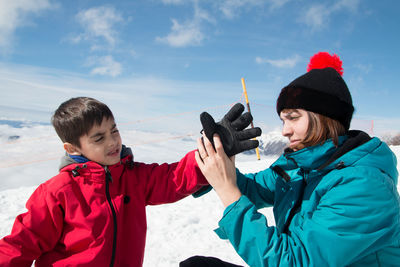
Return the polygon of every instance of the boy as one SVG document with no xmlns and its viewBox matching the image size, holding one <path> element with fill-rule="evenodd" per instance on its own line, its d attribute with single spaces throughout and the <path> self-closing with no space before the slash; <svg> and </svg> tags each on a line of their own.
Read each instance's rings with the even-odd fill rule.
<svg viewBox="0 0 400 267">
<path fill-rule="evenodd" d="M 16 218 L 11 234 L 0 240 L 0 266 L 30 266 L 35 259 L 36 266 L 141 266 L 143 262 L 146 232 L 146 217 L 145 206 L 175 202 L 195 192 L 203 186 L 208 184 L 198 167 L 194 158 L 194 151 L 188 153 L 180 162 L 160 165 L 134 162 L 131 150 L 123 145 L 112 113 L 106 105 L 94 99 L 86 97 L 78 97 L 69 100 L 61 104 L 52 117 L 52 123 L 63 144 L 66 154 L 62 160 L 59 174 L 39 186 L 31 196 L 26 205 L 28 211 Z"/>
</svg>

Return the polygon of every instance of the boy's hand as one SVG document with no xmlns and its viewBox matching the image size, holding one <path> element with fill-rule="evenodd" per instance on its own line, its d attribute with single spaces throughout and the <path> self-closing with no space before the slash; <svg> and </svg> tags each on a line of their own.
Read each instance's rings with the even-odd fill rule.
<svg viewBox="0 0 400 267">
<path fill-rule="evenodd" d="M 260 143 L 256 140 L 251 140 L 251 139 L 261 135 L 261 129 L 257 127 L 249 129 L 244 129 L 249 126 L 253 119 L 252 115 L 248 112 L 242 114 L 244 107 L 241 103 L 236 103 L 226 114 L 221 121 L 216 123 L 211 115 L 206 112 L 201 113 L 200 118 L 203 128 L 204 133 L 214 146 L 213 137 L 215 133 L 220 136 L 224 150 L 228 157 L 235 155 L 244 151 L 256 148 Z"/>
</svg>

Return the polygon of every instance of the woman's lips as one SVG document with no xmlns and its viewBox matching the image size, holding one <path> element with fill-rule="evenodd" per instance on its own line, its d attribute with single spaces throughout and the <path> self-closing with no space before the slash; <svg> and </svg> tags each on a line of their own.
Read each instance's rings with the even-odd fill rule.
<svg viewBox="0 0 400 267">
<path fill-rule="evenodd" d="M 300 140 L 294 140 L 292 141 L 291 139 L 290 144 L 290 146 L 292 146 L 296 145 L 300 143 Z"/>
</svg>

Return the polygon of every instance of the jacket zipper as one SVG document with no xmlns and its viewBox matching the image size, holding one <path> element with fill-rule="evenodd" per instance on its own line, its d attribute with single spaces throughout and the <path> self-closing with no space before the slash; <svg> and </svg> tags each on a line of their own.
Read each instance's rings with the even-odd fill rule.
<svg viewBox="0 0 400 267">
<path fill-rule="evenodd" d="M 284 225 L 283 230 L 284 233 L 288 233 L 289 231 L 289 226 L 294 216 L 299 210 L 302 204 L 304 195 L 305 187 L 307 186 L 309 170 L 302 170 L 303 172 L 302 185 L 301 183 L 300 193 L 291 210 L 290 209 L 289 215 Z"/>
<path fill-rule="evenodd" d="M 107 200 L 112 212 L 113 218 L 113 225 L 114 223 L 113 230 L 113 238 L 112 255 L 110 263 L 110 267 L 114 266 L 115 256 L 116 251 L 117 231 L 117 219 L 115 209 L 112 203 L 111 196 L 109 190 L 109 182 L 113 182 L 111 174 L 107 166 L 105 167 L 106 175 L 106 196 Z"/>
</svg>

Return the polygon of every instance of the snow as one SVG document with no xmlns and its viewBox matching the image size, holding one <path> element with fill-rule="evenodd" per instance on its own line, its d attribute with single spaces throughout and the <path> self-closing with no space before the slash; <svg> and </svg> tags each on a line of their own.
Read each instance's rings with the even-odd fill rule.
<svg viewBox="0 0 400 267">
<path fill-rule="evenodd" d="M 157 206 L 151 206 L 147 208 L 148 227 L 144 266 L 178 266 L 179 262 L 191 256 L 198 255 L 213 256 L 232 263 L 246 265 L 236 253 L 228 241 L 222 240 L 214 233 L 223 212 L 223 207 L 214 191 L 200 198 L 194 198 L 190 196 L 176 203 Z M 0 179 L 0 238 L 8 234 L 11 230 L 15 217 L 25 211 L 25 202 L 38 185 L 58 173 L 59 158 L 63 155 L 62 145 L 51 126 L 42 124 L 34 125 L 17 124 L 12 126 L 8 124 L 0 124 Z M 148 163 L 156 162 L 160 163 L 177 161 L 189 151 L 196 148 L 196 139 L 200 134 L 175 135 L 171 133 L 164 133 L 146 132 L 120 128 L 123 143 L 132 148 L 135 160 Z M 256 172 L 267 168 L 278 156 L 266 153 L 267 149 L 281 150 L 283 140 L 278 131 L 263 135 L 260 139 L 261 159 L 257 160 L 255 152 L 243 154 L 236 156 L 236 164 L 240 171 L 246 173 Z M 269 226 L 275 224 L 271 207 L 260 211 L 267 216 Z M 400 146 L 391 147 L 399 159 L 400 151 Z"/>
</svg>

